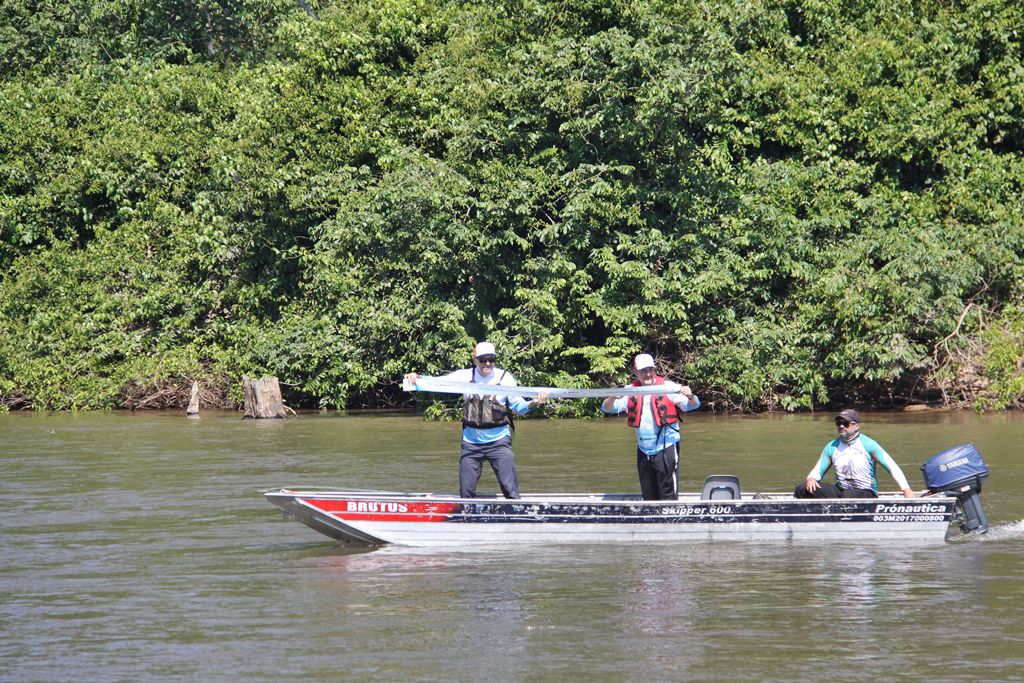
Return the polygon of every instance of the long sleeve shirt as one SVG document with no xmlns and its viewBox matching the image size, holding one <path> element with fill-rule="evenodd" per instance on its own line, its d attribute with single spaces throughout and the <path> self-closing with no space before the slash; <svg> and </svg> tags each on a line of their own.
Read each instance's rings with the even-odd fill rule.
<svg viewBox="0 0 1024 683">
<path fill-rule="evenodd" d="M 654 421 L 650 395 L 638 396 L 641 403 L 641 412 L 640 423 L 637 429 L 638 448 L 647 455 L 656 455 L 669 446 L 680 442 L 679 422 L 661 427 L 657 426 Z M 680 413 L 697 410 L 701 404 L 697 395 L 693 396 L 695 403 L 691 405 L 688 397 L 677 393 L 667 395 L 668 399 L 673 402 Z M 609 414 L 617 414 L 627 410 L 629 399 L 628 395 L 615 399 L 610 410 L 604 411 Z"/>
<path fill-rule="evenodd" d="M 460 382 L 473 382 L 481 385 L 480 395 L 487 396 L 486 385 L 518 386 L 513 376 L 505 370 L 496 367 L 486 376 L 481 375 L 475 367 L 453 371 L 443 377 L 447 379 Z M 483 444 L 492 443 L 511 434 L 509 425 L 503 425 L 487 428 L 478 428 L 466 425 L 463 429 L 463 441 L 475 444 Z M 524 414 L 530 411 L 529 403 L 519 396 L 512 396 L 497 399 L 507 404 L 509 409 L 519 414 Z M 463 399 L 469 398 L 470 394 L 464 394 Z"/>
<path fill-rule="evenodd" d="M 893 459 L 877 442 L 860 433 L 849 445 L 838 438 L 826 444 L 816 465 L 808 474 L 808 478 L 820 481 L 830 467 L 835 469 L 836 486 L 842 490 L 855 489 L 868 489 L 878 492 L 877 471 L 876 462 L 888 471 L 902 490 L 909 489 L 909 484 L 903 472 Z"/>
</svg>

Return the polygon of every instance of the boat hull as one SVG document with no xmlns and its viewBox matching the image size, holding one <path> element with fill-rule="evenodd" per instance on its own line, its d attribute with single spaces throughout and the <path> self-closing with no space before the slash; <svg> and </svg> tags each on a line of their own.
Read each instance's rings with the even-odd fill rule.
<svg viewBox="0 0 1024 683">
<path fill-rule="evenodd" d="M 452 546 L 530 543 L 594 543 L 752 541 L 944 542 L 954 516 L 956 500 L 953 496 L 939 495 L 910 500 L 889 493 L 873 499 L 799 500 L 784 494 L 758 494 L 734 500 L 700 500 L 696 494 L 684 495 L 675 501 L 645 501 L 628 494 L 563 494 L 527 495 L 517 501 L 491 497 L 469 499 L 433 494 L 298 490 L 284 489 L 265 492 L 267 500 L 323 535 L 345 542 L 415 546 Z"/>
</svg>

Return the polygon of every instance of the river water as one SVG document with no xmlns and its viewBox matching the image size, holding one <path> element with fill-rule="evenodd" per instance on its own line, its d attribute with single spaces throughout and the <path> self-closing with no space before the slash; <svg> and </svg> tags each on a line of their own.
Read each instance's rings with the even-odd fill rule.
<svg viewBox="0 0 1024 683">
<path fill-rule="evenodd" d="M 893 680 L 1020 681 L 1024 670 L 1024 503 L 1016 493 L 1024 487 L 1024 414 L 934 413 L 864 415 L 864 431 L 889 449 L 917 489 L 923 487 L 919 466 L 928 456 L 958 443 L 975 442 L 992 471 L 982 501 L 993 529 L 984 537 L 926 546 L 765 543 L 474 548 L 470 550 L 343 547 L 279 513 L 260 493 L 281 486 L 342 486 L 347 488 L 451 492 L 457 490 L 458 425 L 426 423 L 416 416 L 303 415 L 284 421 L 242 421 L 237 414 L 206 413 L 194 420 L 177 413 L 0 414 L 0 681 L 266 681 L 409 680 L 436 681 L 748 681 Z M 833 430 L 830 415 L 724 416 L 696 413 L 684 424 L 683 489 L 698 490 L 707 474 L 737 473 L 745 490 L 787 491 L 808 472 Z M 515 440 L 524 492 L 636 491 L 633 436 L 621 417 L 589 421 L 522 420 Z M 493 474 L 485 470 L 479 491 L 497 491 Z"/>
</svg>

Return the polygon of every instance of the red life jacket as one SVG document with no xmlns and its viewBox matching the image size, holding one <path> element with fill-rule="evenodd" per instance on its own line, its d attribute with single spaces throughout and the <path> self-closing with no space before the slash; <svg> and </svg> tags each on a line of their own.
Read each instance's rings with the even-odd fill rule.
<svg viewBox="0 0 1024 683">
<path fill-rule="evenodd" d="M 651 404 L 654 408 L 653 417 L 655 426 L 660 427 L 680 422 L 680 414 L 674 403 L 664 394 L 651 396 Z M 629 426 L 635 428 L 640 426 L 642 403 L 642 396 L 630 396 L 627 405 L 627 421 Z M 666 380 L 663 376 L 656 376 L 654 384 L 664 384 Z M 634 381 L 631 386 L 644 386 L 638 381 Z"/>
</svg>

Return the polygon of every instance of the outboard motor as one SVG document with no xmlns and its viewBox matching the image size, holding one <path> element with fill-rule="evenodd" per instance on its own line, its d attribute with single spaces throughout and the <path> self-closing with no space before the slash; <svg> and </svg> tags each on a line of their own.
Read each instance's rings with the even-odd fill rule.
<svg viewBox="0 0 1024 683">
<path fill-rule="evenodd" d="M 989 527 L 986 516 L 980 504 L 980 495 L 983 480 L 987 479 L 989 471 L 976 447 L 972 444 L 963 444 L 943 451 L 933 456 L 922 465 L 925 484 L 932 493 L 947 492 L 957 497 L 963 514 L 959 522 L 962 533 L 985 533 Z"/>
</svg>

